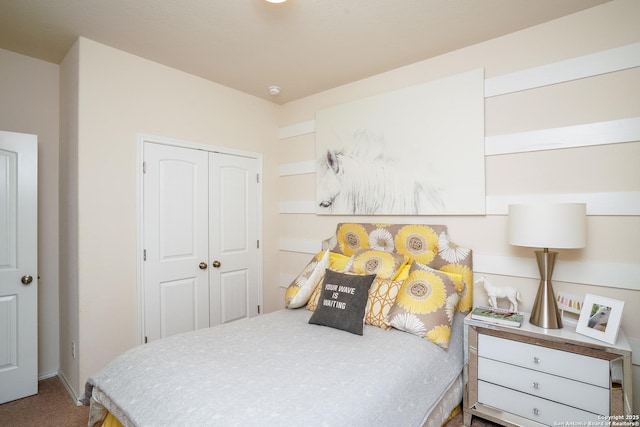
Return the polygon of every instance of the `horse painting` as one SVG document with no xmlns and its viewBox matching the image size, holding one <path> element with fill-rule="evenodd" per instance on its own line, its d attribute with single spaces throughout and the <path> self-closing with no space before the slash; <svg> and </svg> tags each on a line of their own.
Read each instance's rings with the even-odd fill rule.
<svg viewBox="0 0 640 427">
<path fill-rule="evenodd" d="M 401 167 L 385 153 L 384 146 L 381 142 L 372 140 L 365 134 L 360 135 L 355 142 L 344 149 L 336 150 L 328 149 L 320 158 L 317 167 L 317 203 L 319 213 L 371 215 L 382 214 L 400 214 L 415 215 L 428 212 L 443 212 L 444 206 L 439 191 L 434 187 L 420 182 L 416 177 L 415 171 Z"/>
</svg>

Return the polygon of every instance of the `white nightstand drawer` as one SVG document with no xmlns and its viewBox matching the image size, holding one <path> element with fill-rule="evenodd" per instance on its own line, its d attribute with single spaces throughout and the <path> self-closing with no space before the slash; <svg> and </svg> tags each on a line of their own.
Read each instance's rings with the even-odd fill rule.
<svg viewBox="0 0 640 427">
<path fill-rule="evenodd" d="M 610 388 L 609 371 L 609 362 L 605 360 L 526 343 L 504 339 L 484 334 L 478 334 L 478 356 L 484 357 L 511 364 L 572 379 L 606 388 Z"/>
<path fill-rule="evenodd" d="M 593 421 L 598 422 L 598 415 L 571 407 L 563 405 L 544 399 L 540 398 L 482 381 L 478 381 L 478 402 L 495 408 L 510 413 L 550 426 L 558 425 L 557 423 Z"/>
<path fill-rule="evenodd" d="M 603 415 L 609 415 L 609 389 L 604 388 L 525 368 L 489 359 L 478 357 L 478 379 L 519 391 L 585 410 Z"/>
</svg>

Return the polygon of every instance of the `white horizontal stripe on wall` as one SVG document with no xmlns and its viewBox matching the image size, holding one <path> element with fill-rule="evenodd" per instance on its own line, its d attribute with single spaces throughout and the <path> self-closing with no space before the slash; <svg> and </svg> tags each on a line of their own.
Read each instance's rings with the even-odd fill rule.
<svg viewBox="0 0 640 427">
<path fill-rule="evenodd" d="M 612 72 L 619 71 L 640 66 L 640 43 L 633 44 L 595 53 L 504 75 L 485 79 L 485 94 L 486 98 L 549 85 L 565 82 Z"/>
<path fill-rule="evenodd" d="M 579 193 L 557 194 L 515 195 L 486 196 L 486 215 L 508 215 L 508 204 L 547 203 L 587 203 L 587 215 L 595 216 L 640 215 L 640 192 L 607 192 L 603 193 Z M 285 201 L 279 203 L 280 214 L 315 214 L 315 201 Z"/>
<path fill-rule="evenodd" d="M 298 136 L 314 133 L 315 131 L 315 120 L 311 120 L 302 122 L 279 128 L 279 139 L 285 139 L 293 137 Z"/>
<path fill-rule="evenodd" d="M 640 275 L 640 265 L 633 264 L 587 262 L 565 261 L 558 259 L 555 266 L 553 276 L 554 281 L 636 290 L 640 290 L 640 283 L 637 279 Z M 540 278 L 534 254 L 534 249 L 532 249 L 531 258 L 527 258 L 491 255 L 473 253 L 473 267 L 474 273 L 482 273 L 538 279 Z M 284 238 L 280 240 L 280 250 L 314 255 L 321 250 L 321 242 L 316 240 Z M 282 275 L 281 285 L 288 286 L 295 276 Z"/>
<path fill-rule="evenodd" d="M 297 276 L 284 274 L 281 273 L 279 276 L 278 285 L 279 287 L 284 288 L 286 289 L 293 281 Z"/>
<path fill-rule="evenodd" d="M 312 254 L 317 254 L 322 248 L 322 242 L 317 240 L 306 239 L 288 238 L 279 238 L 279 250 L 284 251 L 303 253 Z"/>
<path fill-rule="evenodd" d="M 297 175 L 314 173 L 316 172 L 314 159 L 308 161 L 304 161 L 288 163 L 281 164 L 279 167 L 279 176 Z"/>
<path fill-rule="evenodd" d="M 285 163 L 280 165 L 279 170 L 280 176 L 284 176 L 305 174 L 316 173 L 315 162 L 316 161 L 310 160 L 308 161 L 303 161 L 291 163 Z"/>
<path fill-rule="evenodd" d="M 588 146 L 640 141 L 640 117 L 625 119 L 548 129 L 492 136 L 486 136 L 485 141 L 485 156 L 567 148 L 574 148 Z"/>
<path fill-rule="evenodd" d="M 637 279 L 640 274 L 640 265 L 630 264 L 587 262 L 565 261 L 558 259 L 555 265 L 552 280 L 558 282 L 566 282 L 624 289 L 640 290 L 640 283 Z M 540 276 L 534 254 L 533 247 L 531 258 L 525 258 L 477 254 L 473 253 L 473 266 L 474 273 L 482 273 L 539 279 Z"/>
<path fill-rule="evenodd" d="M 508 215 L 508 204 L 547 203 L 587 203 L 587 215 L 640 215 L 640 192 L 608 192 L 604 193 L 582 193 L 560 194 L 516 195 L 486 196 L 486 215 Z"/>
</svg>

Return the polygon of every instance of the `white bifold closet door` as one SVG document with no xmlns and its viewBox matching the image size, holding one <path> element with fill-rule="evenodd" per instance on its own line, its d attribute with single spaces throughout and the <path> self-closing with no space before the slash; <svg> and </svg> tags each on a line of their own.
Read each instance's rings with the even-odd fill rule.
<svg viewBox="0 0 640 427">
<path fill-rule="evenodd" d="M 258 191 L 258 160 L 253 158 L 161 144 L 144 142 L 143 211 L 144 257 L 143 266 L 144 330 L 145 340 L 149 341 L 188 331 L 211 326 L 259 314 L 261 273 L 259 242 Z"/>
</svg>

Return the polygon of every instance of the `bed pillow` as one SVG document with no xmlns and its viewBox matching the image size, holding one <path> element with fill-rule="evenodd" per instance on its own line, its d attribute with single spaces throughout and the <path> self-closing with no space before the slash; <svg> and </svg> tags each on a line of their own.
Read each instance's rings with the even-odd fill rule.
<svg viewBox="0 0 640 427">
<path fill-rule="evenodd" d="M 406 258 L 402 255 L 378 250 L 362 249 L 355 252 L 352 256 L 347 265 L 346 270 L 358 274 L 374 274 L 383 279 L 392 279 L 396 277 L 401 269 L 406 263 Z"/>
<path fill-rule="evenodd" d="M 399 279 L 394 280 L 390 279 L 383 279 L 376 277 L 370 289 L 367 304 L 365 311 L 365 323 L 370 325 L 379 327 L 383 329 L 388 329 L 392 328 L 388 324 L 388 314 L 395 301 L 400 288 L 404 281 Z"/>
<path fill-rule="evenodd" d="M 455 285 L 462 285 L 461 296 L 456 310 L 463 312 L 469 312 L 473 304 L 473 276 L 472 253 L 471 249 L 464 247 L 452 242 L 447 232 L 440 232 L 438 246 L 439 250 L 438 255 L 429 266 L 438 270 L 458 274 L 462 277 L 462 282 Z"/>
<path fill-rule="evenodd" d="M 321 281 L 325 271 L 329 267 L 330 261 L 329 249 L 322 254 L 322 252 L 318 253 L 307 265 L 304 269 L 289 286 L 285 294 L 286 308 L 298 308 L 303 306 L 307 303 L 315 288 Z"/>
<path fill-rule="evenodd" d="M 340 272 L 344 271 L 347 264 L 350 259 L 348 256 L 334 252 L 330 252 L 330 269 L 336 271 L 340 271 Z"/>
<path fill-rule="evenodd" d="M 449 275 L 414 262 L 410 270 L 409 275 L 400 288 L 395 302 L 388 313 L 389 325 L 395 328 L 430 340 L 442 348 L 447 350 L 450 339 L 452 322 L 459 299 L 459 295 L 453 280 Z"/>
<path fill-rule="evenodd" d="M 350 332 L 359 335 L 363 335 L 364 318 L 369 290 L 376 275 L 358 275 L 342 273 L 327 269 L 322 284 L 322 289 L 317 307 L 308 323 L 326 326 Z"/>
<path fill-rule="evenodd" d="M 333 252 L 330 252 L 330 269 L 334 271 L 344 272 L 347 264 L 351 257 L 341 254 Z M 313 292 L 305 308 L 310 311 L 315 311 L 319 298 L 322 288 L 322 281 L 320 281 Z"/>
</svg>

